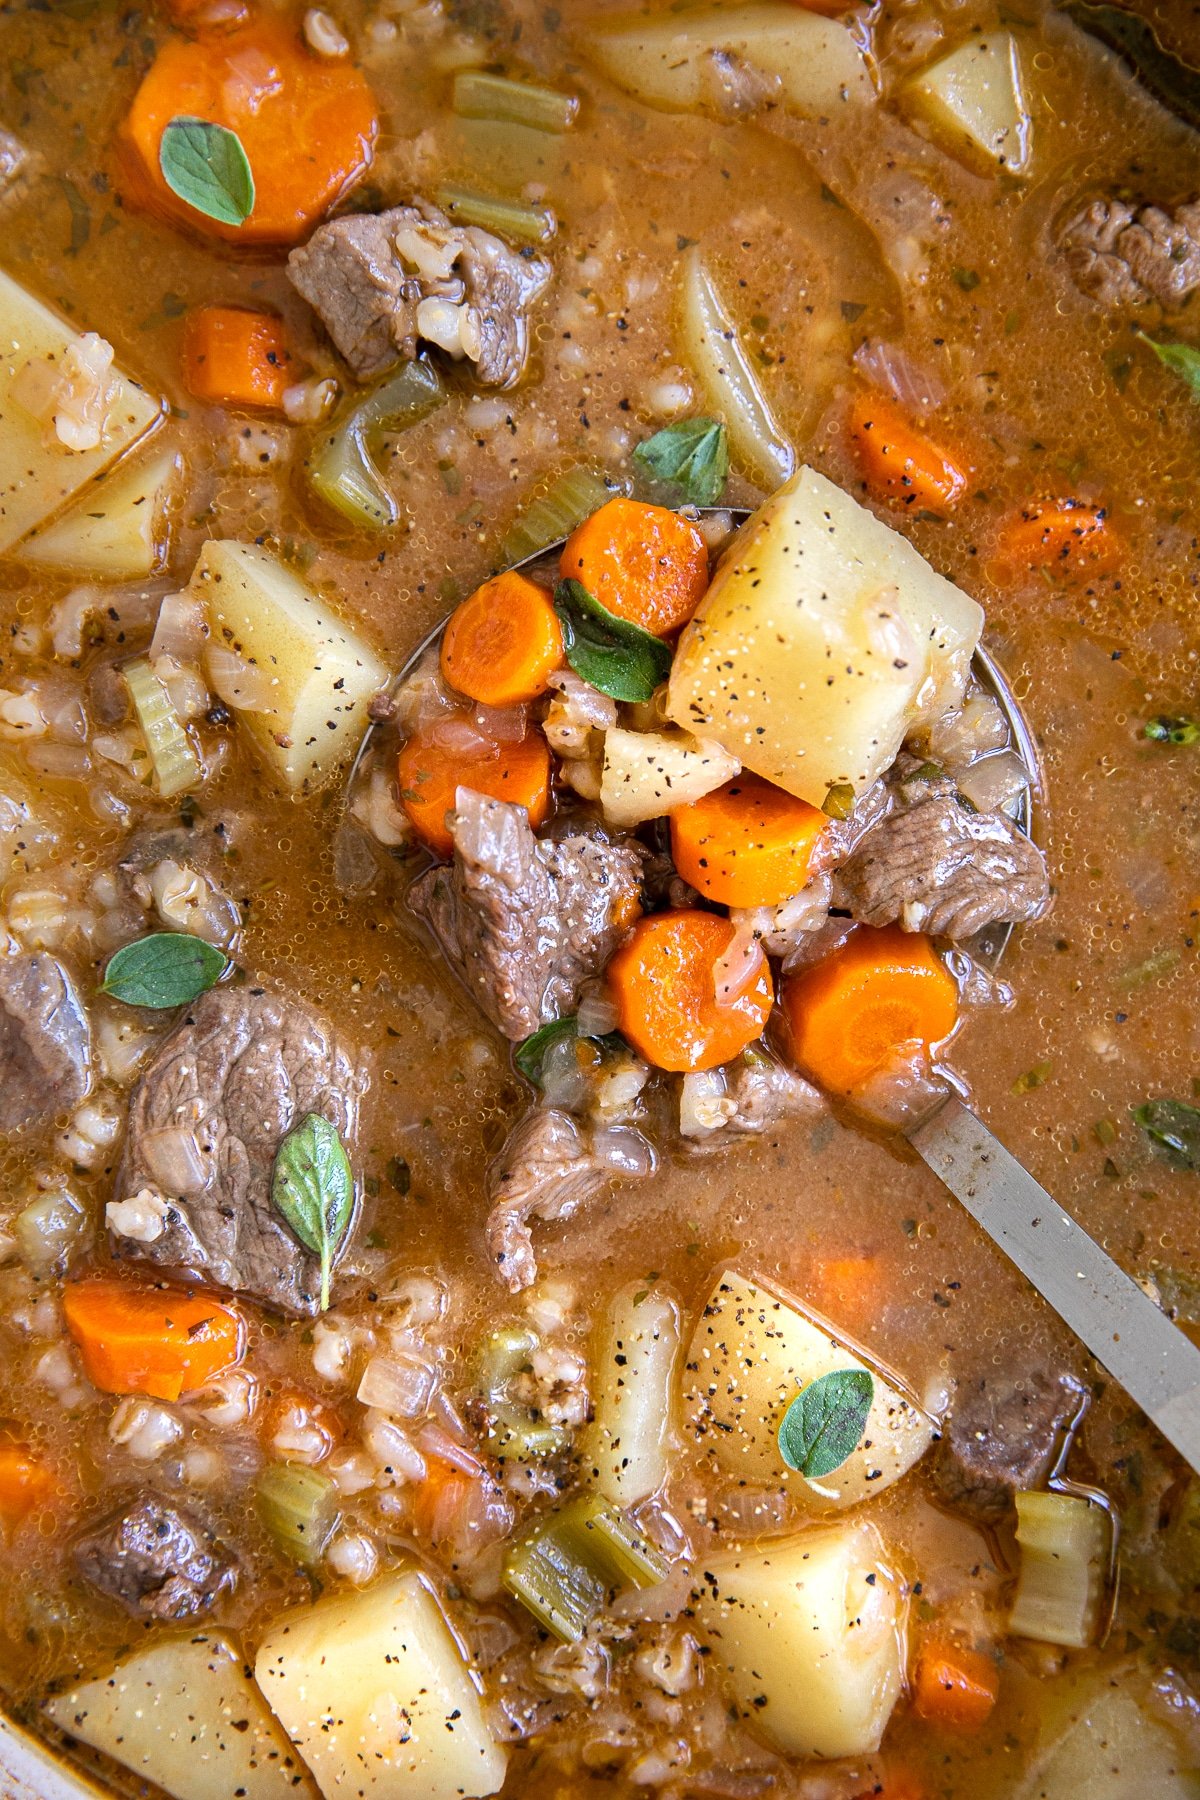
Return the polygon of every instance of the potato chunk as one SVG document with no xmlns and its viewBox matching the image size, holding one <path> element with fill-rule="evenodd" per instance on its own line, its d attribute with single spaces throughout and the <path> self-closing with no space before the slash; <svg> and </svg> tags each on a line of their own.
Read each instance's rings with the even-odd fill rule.
<svg viewBox="0 0 1200 1800">
<path fill-rule="evenodd" d="M 0 270 L 0 556 L 36 526 L 55 515 L 67 501 L 150 429 L 162 411 L 162 403 L 114 367 L 111 373 L 111 391 L 100 442 L 90 449 L 71 450 L 47 429 L 46 409 L 52 404 L 50 396 L 67 363 L 68 352 L 83 344 L 83 337 L 4 272 Z"/>
<path fill-rule="evenodd" d="M 83 574 L 97 580 L 134 580 L 151 575 L 162 562 L 166 537 L 165 514 L 170 493 L 180 473 L 180 459 L 176 450 L 167 448 L 130 463 L 124 462 L 89 484 L 82 496 L 44 529 L 37 530 L 22 543 L 18 553 L 22 562 Z"/>
<path fill-rule="evenodd" d="M 1080 1679 L 1065 1676 L 1044 1685 L 1042 1695 L 1046 1724 L 1044 1743 L 1026 1780 L 1018 1786 L 1016 1800 L 1166 1800 L 1200 1800 L 1200 1769 L 1182 1739 L 1169 1728 L 1160 1709 L 1147 1705 L 1146 1669 L 1128 1662 L 1105 1670 L 1085 1671 Z"/>
<path fill-rule="evenodd" d="M 978 172 L 993 173 L 1001 169 L 1018 176 L 1028 170 L 1033 146 L 1032 124 L 1025 96 L 1018 43 L 1010 32 L 999 31 L 972 39 L 934 63 L 908 83 L 903 98 L 910 111 L 925 121 L 947 152 Z"/>
<path fill-rule="evenodd" d="M 770 1288 L 730 1267 L 721 1273 L 696 1325 L 685 1363 L 684 1401 L 695 1430 L 721 1468 L 750 1481 L 777 1481 L 815 1511 L 839 1509 L 879 1494 L 910 1469 L 930 1445 L 937 1427 L 892 1373 L 853 1348 L 825 1322 Z M 845 1463 L 824 1478 L 810 1479 L 785 1465 L 776 1440 L 782 1418 L 802 1386 L 838 1369 L 868 1370 L 874 1381 L 874 1396 L 861 1440 Z"/>
<path fill-rule="evenodd" d="M 212 540 L 204 546 L 189 585 L 201 604 L 213 644 L 227 648 L 269 677 L 271 698 L 267 705 L 239 713 L 253 734 L 279 784 L 290 791 L 309 791 L 321 785 L 354 751 L 367 725 L 366 703 L 389 679 L 388 670 L 366 643 L 292 573 L 261 548 L 228 540 Z"/>
<path fill-rule="evenodd" d="M 984 617 L 979 606 L 928 565 L 904 538 L 811 468 L 802 468 L 746 523 L 722 558 L 712 582 L 681 639 L 669 678 L 668 713 L 681 728 L 714 740 L 756 773 L 814 805 L 822 806 L 831 787 L 849 786 L 861 794 L 893 760 L 911 724 L 926 713 L 958 704 Z"/>
<path fill-rule="evenodd" d="M 613 825 L 627 828 L 692 803 L 740 773 L 740 764 L 715 742 L 703 742 L 680 732 L 636 732 L 614 727 L 605 733 L 603 770 L 600 801 L 606 819 Z"/>
<path fill-rule="evenodd" d="M 504 1784 L 506 1751 L 494 1740 L 484 1718 L 477 1685 L 428 1583 L 417 1570 L 383 1579 L 366 1590 L 286 1614 L 266 1636 L 256 1659 L 255 1676 L 271 1705 L 312 1770 L 325 1800 L 370 1797 L 374 1800 L 458 1800 L 459 1796 L 490 1796 Z"/>
<path fill-rule="evenodd" d="M 752 1550 L 705 1556 L 701 1586 L 693 1596 L 697 1621 L 742 1715 L 780 1750 L 795 1756 L 832 1758 L 868 1754 L 877 1749 L 903 1682 L 907 1596 L 875 1527 L 864 1522 L 820 1528 Z"/>
<path fill-rule="evenodd" d="M 731 52 L 765 76 L 778 78 L 781 98 L 788 108 L 806 116 L 871 98 L 872 91 L 863 55 L 844 21 L 769 0 L 756 4 L 706 7 L 644 15 L 606 25 L 588 41 L 591 58 L 612 80 L 651 106 L 686 112 L 715 104 L 712 67 L 714 52 Z"/>
<path fill-rule="evenodd" d="M 47 1702 L 46 1713 L 63 1731 L 108 1755 L 179 1800 L 229 1800 L 234 1794 L 253 1800 L 284 1800 L 284 1795 L 315 1800 L 316 1788 L 247 1672 L 241 1657 L 223 1633 L 165 1639 L 126 1658 L 110 1673 Z"/>
</svg>

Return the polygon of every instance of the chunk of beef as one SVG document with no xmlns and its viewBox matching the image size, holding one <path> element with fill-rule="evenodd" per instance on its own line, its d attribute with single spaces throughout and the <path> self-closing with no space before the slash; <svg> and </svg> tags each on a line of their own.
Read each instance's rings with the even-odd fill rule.
<svg viewBox="0 0 1200 1800">
<path fill-rule="evenodd" d="M 1057 240 L 1073 280 L 1081 291 L 1109 308 L 1132 308 L 1155 304 L 1167 311 L 1179 309 L 1200 287 L 1200 199 L 1180 205 L 1172 212 L 1153 205 L 1133 206 L 1112 196 L 1096 196 L 1070 214 L 1058 228 Z"/>
<path fill-rule="evenodd" d="M 925 781 L 906 779 L 903 771 L 893 791 L 892 809 L 865 832 L 834 876 L 832 906 L 873 927 L 897 922 L 906 930 L 964 941 L 998 921 L 1021 922 L 1039 917 L 1049 903 L 1049 879 L 1042 852 L 1002 813 L 976 813 L 960 801 L 953 783 L 944 778 Z"/>
<path fill-rule="evenodd" d="M 946 1501 L 986 1522 L 997 1522 L 1009 1510 L 1013 1492 L 1038 1486 L 1050 1473 L 1067 1427 L 1080 1414 L 1085 1391 L 1069 1373 L 1051 1377 L 1036 1370 L 1023 1374 L 999 1372 L 964 1383 L 956 1391 L 934 1468 L 935 1482 Z"/>
<path fill-rule="evenodd" d="M 542 1107 L 534 1109 L 514 1128 L 488 1175 L 488 1195 L 492 1209 L 486 1222 L 489 1251 L 513 1293 L 530 1286 L 538 1274 L 528 1222 L 536 1217 L 548 1221 L 568 1217 L 612 1181 L 645 1177 L 654 1173 L 657 1164 L 654 1149 L 641 1133 L 629 1127 L 586 1128 L 560 1110 Z"/>
<path fill-rule="evenodd" d="M 28 160 L 26 151 L 18 139 L 4 127 L 0 126 L 0 197 L 15 185 L 24 170 Z"/>
<path fill-rule="evenodd" d="M 149 1493 L 120 1512 L 101 1521 L 77 1541 L 74 1555 L 84 1577 L 136 1618 L 175 1622 L 190 1619 L 210 1609 L 221 1595 L 234 1588 L 238 1567 L 230 1551 L 197 1518 Z"/>
<path fill-rule="evenodd" d="M 202 996 L 160 1048 L 133 1094 L 125 1152 L 117 1183 L 118 1200 L 148 1190 L 167 1202 L 164 1214 L 136 1237 L 111 1233 L 113 1255 L 167 1266 L 202 1282 L 249 1296 L 289 1314 L 311 1316 L 319 1309 L 319 1261 L 298 1242 L 270 1200 L 274 1156 L 286 1134 L 309 1114 L 319 1114 L 333 1124 L 348 1148 L 353 1139 L 364 1078 L 325 1022 L 299 1002 L 257 989 L 219 987 Z"/>
<path fill-rule="evenodd" d="M 532 253 L 515 251 L 486 229 L 456 225 L 435 207 L 421 201 L 377 214 L 350 215 L 320 225 L 307 244 L 290 252 L 288 273 L 295 287 L 316 311 L 342 355 L 359 378 L 375 377 L 402 359 L 413 359 L 422 340 L 475 363 L 480 382 L 505 389 L 518 381 L 527 360 L 530 310 L 551 279 L 551 264 Z"/>
<path fill-rule="evenodd" d="M 87 1093 L 90 1081 L 90 1033 L 87 1017 L 63 966 L 43 950 L 0 957 L 0 1132 L 11 1132 L 34 1123 L 46 1124 L 78 1103 Z"/>
<path fill-rule="evenodd" d="M 637 910 L 643 851 L 635 842 L 571 831 L 559 838 L 536 839 L 524 808 L 460 788 L 450 829 L 454 844 L 454 864 L 430 870 L 413 884 L 408 897 L 413 911 L 428 921 L 446 954 L 485 1013 L 514 1042 L 575 1009 L 582 983 L 600 973 Z"/>
</svg>

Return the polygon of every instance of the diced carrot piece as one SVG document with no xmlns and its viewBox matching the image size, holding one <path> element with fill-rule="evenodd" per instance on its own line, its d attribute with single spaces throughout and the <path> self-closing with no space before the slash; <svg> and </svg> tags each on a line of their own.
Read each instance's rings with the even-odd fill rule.
<svg viewBox="0 0 1200 1800">
<path fill-rule="evenodd" d="M 913 1690 L 914 1711 L 922 1719 L 947 1731 L 960 1732 L 976 1731 L 985 1723 L 996 1702 L 998 1687 L 998 1670 L 993 1659 L 948 1640 L 930 1640 L 923 1646 L 917 1662 Z"/>
<path fill-rule="evenodd" d="M 777 905 L 804 888 L 812 854 L 828 823 L 825 813 L 753 774 L 745 773 L 671 815 L 672 856 L 678 871 L 695 889 L 721 904 L 739 908 Z"/>
<path fill-rule="evenodd" d="M 194 42 L 171 39 L 160 48 L 137 93 L 121 131 L 121 150 L 135 198 L 170 218 L 209 235 L 248 244 L 296 243 L 354 184 L 371 164 L 379 124 L 374 96 L 360 72 L 347 62 L 323 59 L 308 50 L 284 20 L 264 17 L 228 33 L 205 36 Z M 254 209 L 240 226 L 208 218 L 170 190 L 160 168 L 160 145 L 166 125 L 180 116 L 219 125 L 236 134 L 249 162 L 255 185 Z"/>
<path fill-rule="evenodd" d="M 694 523 L 667 508 L 616 498 L 606 503 L 570 535 L 560 556 L 561 577 L 577 580 L 606 610 L 661 638 L 676 632 L 691 618 L 709 583 L 708 547 Z"/>
<path fill-rule="evenodd" d="M 46 1508 L 54 1498 L 58 1490 L 54 1476 L 44 1461 L 24 1443 L 0 1442 L 0 1517 L 10 1524 L 17 1524 L 32 1512 Z"/>
<path fill-rule="evenodd" d="M 958 1018 L 958 987 L 927 939 L 892 926 L 878 928 L 859 926 L 840 949 L 814 967 L 786 979 L 781 1000 L 797 1065 L 829 1093 L 849 1094 L 909 1045 L 934 1046 L 950 1034 Z"/>
<path fill-rule="evenodd" d="M 535 829 L 547 818 L 550 805 L 551 757 L 542 733 L 534 731 L 522 739 L 468 752 L 441 746 L 429 733 L 415 732 L 399 754 L 398 772 L 401 801 L 419 839 L 437 856 L 447 859 L 453 854 L 453 843 L 445 816 L 454 810 L 457 788 L 465 787 L 493 798 L 524 806 Z"/>
<path fill-rule="evenodd" d="M 141 1393 L 173 1402 L 184 1392 L 195 1390 L 236 1364 L 245 1352 L 245 1324 L 238 1312 L 196 1291 L 144 1285 L 122 1278 L 91 1277 L 67 1285 L 62 1302 L 68 1329 L 79 1350 L 87 1378 L 102 1391 L 120 1394 Z"/>
<path fill-rule="evenodd" d="M 998 554 L 1003 573 L 1044 570 L 1063 575 L 1099 575 L 1111 572 L 1121 561 L 1120 546 L 1103 507 L 1069 499 L 1031 505 L 1006 526 Z"/>
<path fill-rule="evenodd" d="M 955 456 L 910 424 L 894 403 L 874 392 L 858 394 L 852 407 L 850 434 L 865 480 L 876 497 L 918 511 L 945 513 L 952 510 L 967 487 L 968 471 Z"/>
<path fill-rule="evenodd" d="M 888 1768 L 880 1781 L 857 1796 L 855 1800 L 927 1800 L 927 1790 L 923 1783 L 907 1769 L 896 1769 Z"/>
<path fill-rule="evenodd" d="M 441 668 L 446 681 L 459 692 L 487 706 L 502 707 L 533 701 L 547 691 L 550 676 L 564 663 L 562 629 L 548 591 L 511 570 L 486 582 L 456 608 L 446 626 L 441 649 Z"/>
<path fill-rule="evenodd" d="M 194 397 L 217 405 L 280 410 L 288 378 L 289 354 L 286 347 L 283 323 L 278 317 L 233 306 L 213 305 L 199 308 L 190 313 L 184 327 L 182 370 L 184 386 Z"/>
<path fill-rule="evenodd" d="M 609 963 L 607 977 L 622 1032 L 648 1062 L 663 1069 L 681 1071 L 710 1069 L 731 1060 L 763 1033 L 773 1005 L 773 989 L 768 962 L 756 944 L 749 947 L 742 973 L 735 974 L 729 995 L 718 997 L 716 965 L 732 945 L 736 933 L 730 920 L 697 909 L 681 908 L 642 918 Z"/>
</svg>

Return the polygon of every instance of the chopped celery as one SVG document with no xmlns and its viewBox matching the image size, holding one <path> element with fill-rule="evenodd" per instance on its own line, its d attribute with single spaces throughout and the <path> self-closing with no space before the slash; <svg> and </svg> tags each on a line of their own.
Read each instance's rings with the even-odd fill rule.
<svg viewBox="0 0 1200 1800">
<path fill-rule="evenodd" d="M 489 1416 L 489 1447 L 499 1459 L 515 1460 L 553 1456 L 566 1448 L 570 1439 L 565 1429 L 543 1420 L 536 1410 L 514 1398 L 512 1390 L 517 1378 L 530 1370 L 530 1359 L 540 1343 L 537 1334 L 528 1327 L 499 1327 L 486 1338 L 480 1358 L 479 1385 Z"/>
<path fill-rule="evenodd" d="M 1017 1539 L 1020 1550 L 1019 1577 L 1008 1628 L 1016 1635 L 1068 1647 L 1084 1648 L 1095 1641 L 1101 1621 L 1112 1548 L 1111 1523 L 1105 1508 L 1081 1496 L 1052 1492 L 1021 1492 L 1015 1496 L 1018 1518 Z"/>
<path fill-rule="evenodd" d="M 261 1470 L 255 1481 L 254 1494 L 260 1519 L 281 1552 L 303 1567 L 312 1567 L 318 1562 L 335 1528 L 338 1518 L 338 1491 L 335 1481 L 315 1468 L 300 1465 L 269 1463 Z"/>
<path fill-rule="evenodd" d="M 591 467 L 581 465 L 566 470 L 554 480 L 546 491 L 520 510 L 508 528 L 500 549 L 501 563 L 507 566 L 535 555 L 568 535 L 582 522 L 614 496 L 628 492 L 628 485 L 604 476 Z"/>
<path fill-rule="evenodd" d="M 376 463 L 382 439 L 389 433 L 410 428 L 443 401 L 446 393 L 432 364 L 416 360 L 358 402 L 332 428 L 323 432 L 306 464 L 309 484 L 319 497 L 352 521 L 369 529 L 384 529 L 398 524 L 401 509 L 382 483 Z"/>
<path fill-rule="evenodd" d="M 597 1493 L 581 1495 L 533 1526 L 506 1554 L 502 1578 L 505 1588 L 524 1604 L 542 1626 L 566 1642 L 577 1640 L 614 1590 L 623 1587 L 649 1588 L 664 1579 L 669 1567 L 656 1549 L 639 1533 L 626 1516 Z"/>
<path fill-rule="evenodd" d="M 513 123 L 548 132 L 561 133 L 570 127 L 579 111 L 578 97 L 478 70 L 462 70 L 454 77 L 452 107 L 460 117 Z"/>
<path fill-rule="evenodd" d="M 122 670 L 152 766 L 157 792 L 164 798 L 171 798 L 197 786 L 202 774 L 200 761 L 179 718 L 166 686 L 156 675 L 148 659 L 142 657 L 124 665 Z"/>
<path fill-rule="evenodd" d="M 525 206 L 453 185 L 443 185 L 436 190 L 435 201 L 454 221 L 471 226 L 478 226 L 507 238 L 531 244 L 546 242 L 555 235 L 557 224 L 554 214 L 547 208 Z"/>
</svg>

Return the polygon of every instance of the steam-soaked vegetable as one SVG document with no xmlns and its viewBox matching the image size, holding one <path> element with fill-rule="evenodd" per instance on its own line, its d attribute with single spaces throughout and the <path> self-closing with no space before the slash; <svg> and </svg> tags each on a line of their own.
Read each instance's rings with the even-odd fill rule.
<svg viewBox="0 0 1200 1800">
<path fill-rule="evenodd" d="M 1015 1789 L 1015 1800 L 1106 1800 L 1200 1800 L 1200 1775 L 1182 1737 L 1171 1729 L 1166 1707 L 1154 1704 L 1142 1670 L 1128 1658 L 1105 1669 L 1091 1669 L 1042 1684 L 1039 1696 L 1043 1739 L 1026 1779 Z"/>
<path fill-rule="evenodd" d="M 771 489 L 792 474 L 795 453 L 777 421 L 741 343 L 736 326 L 697 246 L 686 251 L 682 266 L 680 310 L 680 353 L 685 363 L 693 370 L 712 409 L 724 420 L 733 457 L 763 489 Z M 793 17 L 811 17 L 795 11 Z"/>
<path fill-rule="evenodd" d="M 426 361 L 415 361 L 365 397 L 352 403 L 347 413 L 321 435 L 307 462 L 307 477 L 313 489 L 324 502 L 344 514 L 354 524 L 373 531 L 397 525 L 401 517 L 399 505 L 384 484 L 377 463 L 385 436 L 408 429 L 445 400 L 445 391 L 435 367 Z"/>
<path fill-rule="evenodd" d="M 647 1588 L 664 1580 L 668 1566 L 655 1548 L 617 1508 L 598 1494 L 581 1495 L 539 1521 L 506 1551 L 502 1582 L 544 1628 L 567 1643 L 576 1641 L 614 1592 L 623 1587 Z"/>
<path fill-rule="evenodd" d="M 167 686 L 159 677 L 148 658 L 140 657 L 125 665 L 122 670 L 151 765 L 155 788 L 163 799 L 173 798 L 199 785 L 203 774 L 202 766 L 190 737 L 179 717 Z"/>
<path fill-rule="evenodd" d="M 609 823 L 625 827 L 663 816 L 692 803 L 738 774 L 741 764 L 716 742 L 700 740 L 684 732 L 634 732 L 616 726 L 605 733 L 600 805 Z"/>
<path fill-rule="evenodd" d="M 975 169 L 987 172 L 1002 170 L 1011 175 L 1025 174 L 1032 160 L 1033 132 L 1017 40 L 1010 32 L 1002 31 L 972 38 L 916 76 L 905 89 L 905 103 L 926 122 L 946 150 Z"/>
<path fill-rule="evenodd" d="M 282 1555 L 297 1566 L 309 1569 L 316 1568 L 339 1519 L 339 1494 L 335 1483 L 322 1470 L 301 1465 L 275 1462 L 266 1464 L 254 1481 L 254 1498 L 259 1517 Z"/>
<path fill-rule="evenodd" d="M 169 447 L 120 466 L 90 484 L 81 498 L 44 528 L 36 531 L 20 545 L 21 561 L 110 581 L 133 580 L 151 575 L 162 562 L 167 534 L 166 508 L 180 477 L 181 461 L 178 452 Z"/>
<path fill-rule="evenodd" d="M 585 1444 L 585 1463 L 599 1492 L 619 1506 L 630 1506 L 652 1494 L 667 1477 L 673 1432 L 674 1375 L 681 1341 L 678 1305 L 669 1294 L 637 1280 L 618 1291 L 607 1307 L 597 1339 L 594 1421 Z"/>
<path fill-rule="evenodd" d="M 1104 1508 L 1082 1496 L 1053 1491 L 1017 1493 L 1017 1541 L 1020 1547 L 1020 1572 L 1008 1628 L 1017 1635 L 1067 1647 L 1084 1648 L 1095 1641 L 1101 1621 L 1111 1555 L 1111 1519 Z"/>
</svg>

